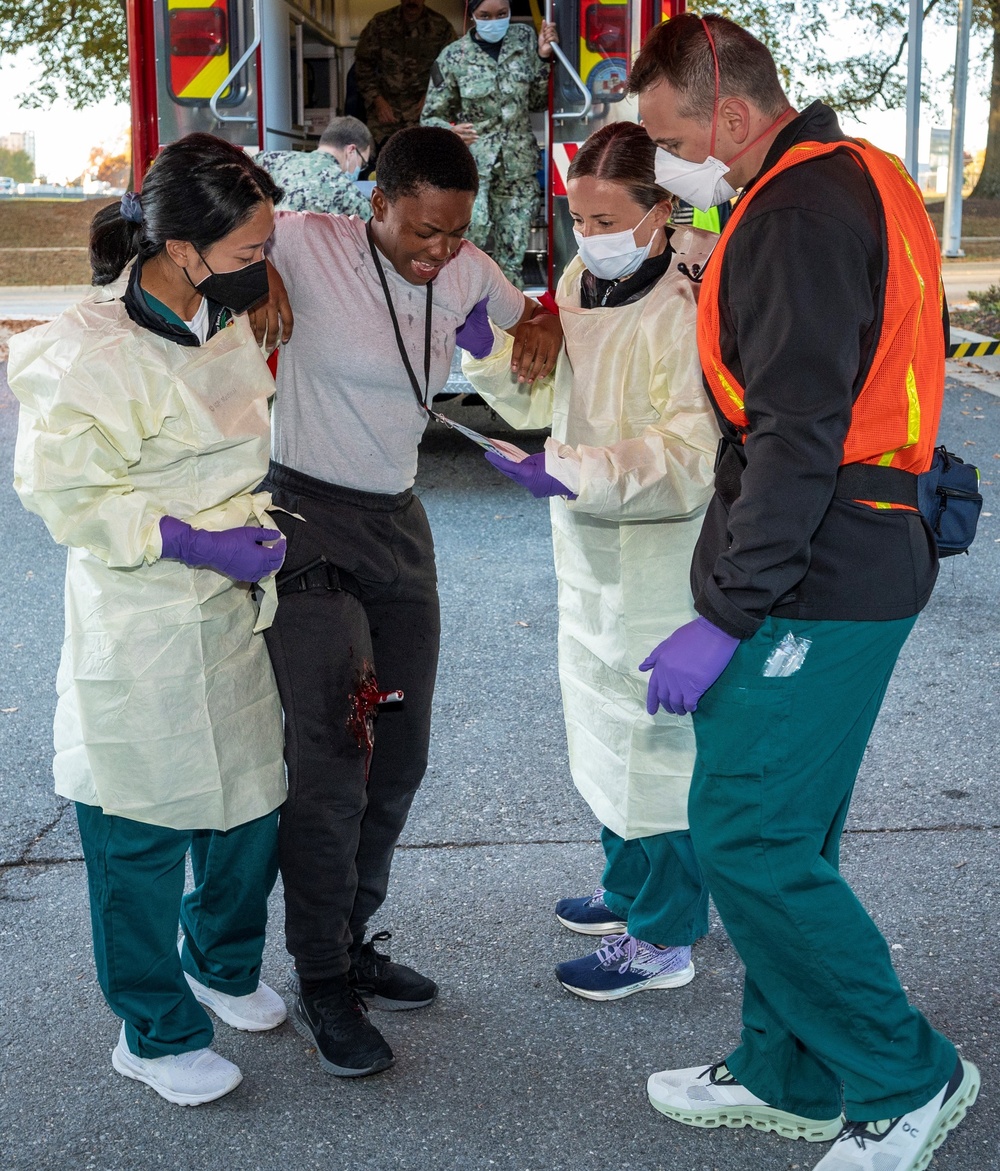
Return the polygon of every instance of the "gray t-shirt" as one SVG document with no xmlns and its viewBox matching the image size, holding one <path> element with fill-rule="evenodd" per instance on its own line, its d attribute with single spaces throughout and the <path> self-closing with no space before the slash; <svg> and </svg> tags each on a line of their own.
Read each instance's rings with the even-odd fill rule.
<svg viewBox="0 0 1000 1171">
<path fill-rule="evenodd" d="M 370 252 L 364 222 L 353 216 L 278 212 L 267 253 L 285 282 L 295 316 L 293 338 L 280 350 L 273 418 L 272 457 L 284 465 L 326 482 L 369 492 L 396 494 L 412 486 L 417 470 L 417 450 L 429 416 L 418 404 L 400 355 L 385 298 Z M 524 314 L 524 295 L 506 280 L 496 263 L 466 240 L 434 280 L 429 396 L 442 391 L 450 372 L 456 331 L 476 303 L 487 296 L 489 318 L 501 329 L 511 328 Z M 383 256 L 381 260 L 410 363 L 423 391 L 426 287 L 407 283 Z"/>
</svg>

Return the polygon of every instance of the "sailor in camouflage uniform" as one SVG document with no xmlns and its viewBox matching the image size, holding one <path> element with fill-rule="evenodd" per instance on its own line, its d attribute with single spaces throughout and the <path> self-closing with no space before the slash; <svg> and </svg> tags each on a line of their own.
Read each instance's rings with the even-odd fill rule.
<svg viewBox="0 0 1000 1171">
<path fill-rule="evenodd" d="M 339 117 L 331 120 L 321 136 L 317 149 L 311 152 L 289 151 L 264 151 L 254 158 L 284 190 L 280 209 L 292 211 L 311 211 L 336 214 L 355 214 L 367 221 L 371 216 L 370 201 L 355 184 L 359 173 L 369 162 L 374 146 L 371 133 L 365 125 L 353 117 Z"/>
<path fill-rule="evenodd" d="M 540 164 L 538 146 L 530 124 L 530 112 L 547 108 L 551 42 L 557 39 L 554 25 L 544 22 L 538 36 L 529 24 L 509 25 L 510 9 L 507 0 L 469 0 L 469 13 L 474 22 L 468 34 L 443 50 L 433 67 L 421 121 L 427 125 L 450 127 L 468 144 L 479 168 L 480 186 L 466 238 L 482 249 L 492 228 L 494 258 L 510 282 L 522 288 L 522 266 L 531 224 L 539 210 L 541 193 L 536 176 Z"/>
<path fill-rule="evenodd" d="M 447 18 L 425 6 L 424 0 L 405 0 L 396 7 L 376 14 L 362 32 L 355 51 L 354 64 L 356 83 L 366 108 L 368 125 L 379 145 L 396 130 L 419 124 L 431 66 L 443 48 L 455 40 L 455 31 Z"/>
</svg>

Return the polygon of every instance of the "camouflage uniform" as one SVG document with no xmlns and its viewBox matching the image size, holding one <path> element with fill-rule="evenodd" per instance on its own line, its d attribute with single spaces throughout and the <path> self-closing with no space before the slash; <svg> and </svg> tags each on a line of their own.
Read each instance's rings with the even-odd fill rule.
<svg viewBox="0 0 1000 1171">
<path fill-rule="evenodd" d="M 355 50 L 354 63 L 357 86 L 367 110 L 367 124 L 378 144 L 398 129 L 419 124 L 420 104 L 425 95 L 431 67 L 443 48 L 455 40 L 455 32 L 448 18 L 426 7 L 417 21 L 409 23 L 403 19 L 401 6 L 375 14 L 363 30 Z M 380 123 L 375 114 L 375 98 L 382 96 L 398 116 L 398 122 Z"/>
<path fill-rule="evenodd" d="M 425 125 L 448 126 L 455 123 L 471 122 L 479 136 L 470 148 L 479 169 L 480 186 L 467 236 L 476 245 L 483 248 L 492 226 L 494 258 L 512 284 L 522 288 L 521 268 L 532 221 L 538 213 L 541 193 L 536 176 L 540 163 L 538 146 L 530 125 L 530 112 L 547 108 L 549 73 L 548 62 L 538 55 L 536 31 L 529 25 L 513 23 L 503 39 L 497 62 L 468 34 L 445 49 L 434 64 L 421 121 Z"/>
<path fill-rule="evenodd" d="M 282 210 L 295 211 L 312 211 L 337 214 L 355 214 L 367 221 L 371 216 L 370 202 L 353 181 L 346 176 L 336 158 L 326 151 L 317 150 L 310 152 L 282 151 L 265 151 L 254 156 L 254 161 L 268 172 L 277 184 L 285 190 L 279 205 Z"/>
</svg>

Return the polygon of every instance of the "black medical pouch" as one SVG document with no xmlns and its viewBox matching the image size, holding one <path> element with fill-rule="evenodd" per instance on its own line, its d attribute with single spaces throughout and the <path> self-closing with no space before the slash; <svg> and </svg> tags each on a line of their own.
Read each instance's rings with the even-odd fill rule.
<svg viewBox="0 0 1000 1171">
<path fill-rule="evenodd" d="M 942 446 L 934 450 L 931 468 L 925 473 L 915 474 L 902 469 L 865 464 L 844 465 L 839 469 L 835 497 L 859 501 L 879 501 L 917 508 L 932 529 L 940 558 L 968 551 L 974 540 L 983 500 L 979 490 L 979 471 L 974 465 L 966 463 Z"/>
<path fill-rule="evenodd" d="M 967 552 L 974 540 L 983 503 L 979 488 L 980 477 L 978 468 L 971 464 L 966 463 L 943 446 L 935 449 L 931 469 L 917 476 L 918 508 L 933 530 L 937 543 L 939 556 L 944 557 Z"/>
</svg>

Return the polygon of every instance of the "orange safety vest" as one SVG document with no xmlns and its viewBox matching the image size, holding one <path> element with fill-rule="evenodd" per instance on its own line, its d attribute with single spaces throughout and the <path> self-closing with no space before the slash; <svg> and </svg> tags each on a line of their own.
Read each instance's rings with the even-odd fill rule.
<svg viewBox="0 0 1000 1171">
<path fill-rule="evenodd" d="M 842 465 L 864 464 L 921 474 L 931 466 L 944 389 L 943 290 L 938 242 L 919 191 L 899 159 L 860 139 L 828 143 L 804 142 L 792 146 L 738 203 L 716 246 L 701 285 L 698 314 L 698 351 L 709 391 L 720 413 L 745 437 L 749 427 L 742 386 L 723 361 L 720 343 L 720 288 L 724 250 L 755 196 L 775 177 L 801 163 L 843 150 L 867 173 L 878 195 L 888 251 L 887 275 L 884 283 L 881 327 L 868 373 L 853 405 L 851 422 L 845 441 Z"/>
</svg>

